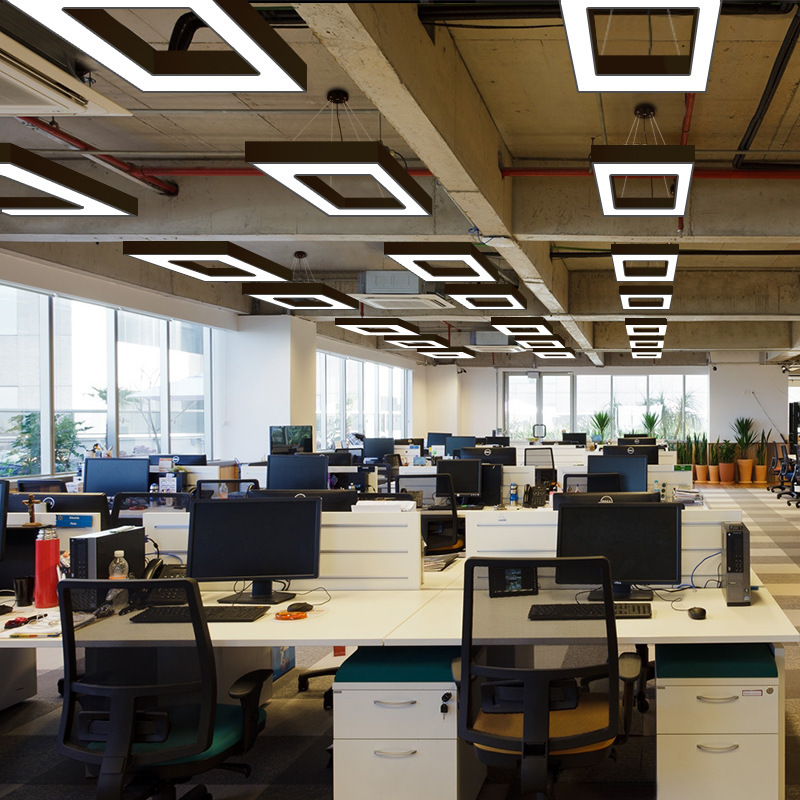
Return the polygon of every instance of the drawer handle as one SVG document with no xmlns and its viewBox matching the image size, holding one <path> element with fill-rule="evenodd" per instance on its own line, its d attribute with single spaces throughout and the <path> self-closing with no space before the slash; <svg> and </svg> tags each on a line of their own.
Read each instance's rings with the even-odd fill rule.
<svg viewBox="0 0 800 800">
<path fill-rule="evenodd" d="M 714 697 L 698 695 L 696 699 L 701 702 L 720 703 L 734 702 L 740 698 L 738 696 Z"/>
<path fill-rule="evenodd" d="M 377 756 L 381 757 L 402 758 L 416 755 L 419 751 L 415 750 L 400 751 L 396 751 L 374 750 L 373 753 Z"/>
<path fill-rule="evenodd" d="M 374 700 L 372 701 L 376 706 L 397 707 L 408 706 L 417 704 L 417 700 L 396 701 Z"/>
<path fill-rule="evenodd" d="M 727 752 L 731 752 L 739 749 L 739 745 L 735 744 L 727 746 L 711 746 L 699 744 L 696 745 L 697 749 L 705 752 L 722 753 Z"/>
</svg>

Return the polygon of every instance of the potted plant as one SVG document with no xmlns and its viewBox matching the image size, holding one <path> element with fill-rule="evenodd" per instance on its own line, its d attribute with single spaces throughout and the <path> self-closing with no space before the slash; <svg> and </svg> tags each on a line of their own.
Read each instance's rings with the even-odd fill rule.
<svg viewBox="0 0 800 800">
<path fill-rule="evenodd" d="M 755 424 L 753 418 L 739 417 L 734 420 L 730 427 L 734 431 L 736 443 L 739 451 L 738 467 L 739 473 L 739 482 L 745 484 L 752 483 L 753 460 L 750 456 L 750 450 L 757 440 L 755 430 Z"/>
<path fill-rule="evenodd" d="M 642 418 L 642 423 L 648 437 L 656 437 L 656 430 L 661 420 L 660 415 L 654 412 L 646 412 Z"/>
<path fill-rule="evenodd" d="M 756 447 L 755 470 L 755 476 L 754 483 L 766 484 L 767 480 L 767 466 L 766 462 L 769 445 L 769 438 L 771 434 L 771 430 L 766 433 L 762 428 L 759 442 Z"/>
<path fill-rule="evenodd" d="M 709 479 L 709 483 L 719 483 L 719 469 L 718 465 L 719 447 L 719 437 L 715 443 L 710 443 L 708 453 Z"/>
<path fill-rule="evenodd" d="M 609 412 L 602 411 L 598 411 L 590 417 L 589 421 L 596 434 L 600 436 L 601 441 L 606 441 L 606 431 L 610 432 L 611 420 L 611 416 Z"/>
<path fill-rule="evenodd" d="M 696 481 L 700 483 L 706 483 L 708 480 L 709 468 L 707 462 L 707 452 L 708 448 L 706 435 L 700 436 L 695 435 L 694 441 Z"/>
<path fill-rule="evenodd" d="M 729 440 L 725 439 L 722 443 L 718 445 L 719 467 L 719 479 L 720 483 L 734 483 L 736 445 Z"/>
</svg>

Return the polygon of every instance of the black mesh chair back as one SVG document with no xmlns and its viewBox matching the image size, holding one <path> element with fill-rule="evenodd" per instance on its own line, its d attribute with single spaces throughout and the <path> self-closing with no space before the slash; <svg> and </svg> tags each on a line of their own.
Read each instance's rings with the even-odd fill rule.
<svg viewBox="0 0 800 800">
<path fill-rule="evenodd" d="M 234 479 L 230 480 L 216 479 L 202 479 L 197 481 L 195 491 L 198 498 L 209 499 L 223 499 L 242 498 L 246 497 L 250 489 L 260 489 L 259 482 L 255 477 L 251 479 Z"/>
<path fill-rule="evenodd" d="M 17 491 L 21 492 L 38 493 L 58 493 L 67 492 L 66 481 L 57 479 L 21 479 L 17 481 Z"/>
</svg>

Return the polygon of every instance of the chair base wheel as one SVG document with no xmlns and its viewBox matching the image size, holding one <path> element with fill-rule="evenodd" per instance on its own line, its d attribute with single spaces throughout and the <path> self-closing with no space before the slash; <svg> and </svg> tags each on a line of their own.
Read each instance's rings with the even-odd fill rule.
<svg viewBox="0 0 800 800">
<path fill-rule="evenodd" d="M 324 710 L 333 710 L 333 689 L 329 688 L 324 692 L 323 699 L 323 706 Z"/>
<path fill-rule="evenodd" d="M 641 713 L 646 713 L 649 709 L 649 704 L 648 700 L 644 699 L 637 699 L 637 710 Z"/>
<path fill-rule="evenodd" d="M 298 678 L 298 692 L 303 692 L 309 690 L 309 679 L 301 674 Z"/>
</svg>

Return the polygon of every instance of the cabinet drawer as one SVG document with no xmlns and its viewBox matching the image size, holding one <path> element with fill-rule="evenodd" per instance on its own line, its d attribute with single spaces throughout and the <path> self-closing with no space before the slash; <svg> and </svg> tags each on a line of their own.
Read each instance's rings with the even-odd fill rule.
<svg viewBox="0 0 800 800">
<path fill-rule="evenodd" d="M 346 690 L 334 693 L 334 738 L 363 739 L 367 737 L 400 739 L 409 738 L 417 739 L 456 738 L 457 723 L 456 714 L 456 690 L 454 686 L 449 689 L 445 687 L 440 690 L 416 690 L 412 687 L 407 690 Z M 445 692 L 449 692 L 451 696 L 447 703 L 448 711 L 445 715 L 440 710 Z"/>
<path fill-rule="evenodd" d="M 343 740 L 336 738 L 334 742 L 334 797 L 338 800 L 373 800 L 377 797 L 388 800 L 458 800 L 457 764 L 457 740 L 399 740 L 390 739 L 362 740 L 351 739 Z"/>
<path fill-rule="evenodd" d="M 688 797 L 757 797 L 763 800 L 774 800 L 778 799 L 779 755 L 778 734 L 726 734 L 666 735 L 658 734 L 657 739 L 657 779 L 659 800 L 684 800 Z"/>
<path fill-rule="evenodd" d="M 759 733 L 777 733 L 779 724 L 778 713 L 778 687 L 773 685 L 756 683 L 745 685 L 676 685 L 659 686 L 657 690 L 657 733 L 717 733 L 736 732 Z"/>
</svg>

